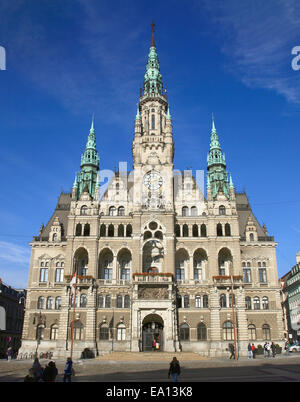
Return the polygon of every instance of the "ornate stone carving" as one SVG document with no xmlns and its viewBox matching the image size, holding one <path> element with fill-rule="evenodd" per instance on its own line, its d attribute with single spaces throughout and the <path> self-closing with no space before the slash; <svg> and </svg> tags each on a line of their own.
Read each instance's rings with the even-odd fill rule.
<svg viewBox="0 0 300 402">
<path fill-rule="evenodd" d="M 168 291 L 167 287 L 139 287 L 138 294 L 138 298 L 141 299 L 168 299 Z"/>
</svg>

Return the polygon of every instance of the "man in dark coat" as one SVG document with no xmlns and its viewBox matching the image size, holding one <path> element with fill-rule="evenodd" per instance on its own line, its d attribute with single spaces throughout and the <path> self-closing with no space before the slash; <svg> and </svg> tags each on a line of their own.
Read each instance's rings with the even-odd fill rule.
<svg viewBox="0 0 300 402">
<path fill-rule="evenodd" d="M 180 371 L 180 366 L 179 362 L 176 357 L 174 357 L 170 364 L 168 375 L 169 378 L 171 373 L 174 382 L 177 382 L 178 380 L 178 376 L 180 375 L 181 369 Z"/>
<path fill-rule="evenodd" d="M 56 377 L 58 373 L 58 371 L 54 362 L 52 361 L 51 360 L 44 370 L 43 373 L 43 381 L 46 382 L 55 382 Z"/>
</svg>

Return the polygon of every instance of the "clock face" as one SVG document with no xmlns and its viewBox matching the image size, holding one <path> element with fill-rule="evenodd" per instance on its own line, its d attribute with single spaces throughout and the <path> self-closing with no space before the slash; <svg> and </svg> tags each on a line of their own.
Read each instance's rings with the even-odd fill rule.
<svg viewBox="0 0 300 402">
<path fill-rule="evenodd" d="M 158 172 L 152 171 L 148 173 L 147 173 L 144 178 L 144 183 L 148 189 L 152 190 L 156 190 L 160 188 L 162 186 L 163 182 L 161 175 Z"/>
</svg>

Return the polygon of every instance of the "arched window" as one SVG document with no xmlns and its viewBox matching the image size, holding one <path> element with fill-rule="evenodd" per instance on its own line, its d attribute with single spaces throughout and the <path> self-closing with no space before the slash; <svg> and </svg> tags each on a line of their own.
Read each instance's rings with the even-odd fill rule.
<svg viewBox="0 0 300 402">
<path fill-rule="evenodd" d="M 82 232 L 82 226 L 79 222 L 76 226 L 76 236 L 81 236 Z"/>
<path fill-rule="evenodd" d="M 250 240 L 250 241 L 254 241 L 254 234 L 252 233 L 251 232 L 249 236 Z"/>
<path fill-rule="evenodd" d="M 180 225 L 176 224 L 175 227 L 175 235 L 176 237 L 180 237 Z"/>
<path fill-rule="evenodd" d="M 108 227 L 108 237 L 114 237 L 114 225 L 110 224 Z"/>
<path fill-rule="evenodd" d="M 155 130 L 155 116 L 153 113 L 151 116 L 151 129 L 154 130 Z"/>
<path fill-rule="evenodd" d="M 245 306 L 247 310 L 251 310 L 252 307 L 251 302 L 251 297 L 247 296 L 246 298 L 245 296 Z"/>
<path fill-rule="evenodd" d="M 188 216 L 189 215 L 189 211 L 188 206 L 187 208 L 186 206 L 182 208 L 182 216 Z"/>
<path fill-rule="evenodd" d="M 100 324 L 99 331 L 99 340 L 109 340 L 109 328 L 107 324 L 102 324 L 101 326 Z"/>
<path fill-rule="evenodd" d="M 269 308 L 269 302 L 268 297 L 264 296 L 262 299 L 262 306 L 263 310 L 268 310 Z"/>
<path fill-rule="evenodd" d="M 122 206 L 121 205 L 118 209 L 118 216 L 125 216 L 125 208 Z"/>
<path fill-rule="evenodd" d="M 198 215 L 198 211 L 196 206 L 192 206 L 194 207 L 191 207 L 191 216 L 197 216 Z"/>
<path fill-rule="evenodd" d="M 124 225 L 122 224 L 121 223 L 118 227 L 118 237 L 124 237 Z"/>
<path fill-rule="evenodd" d="M 125 295 L 124 298 L 124 308 L 130 308 L 130 297 L 129 295 Z"/>
<path fill-rule="evenodd" d="M 267 324 L 263 324 L 262 328 L 263 338 L 265 340 L 271 340 L 271 335 L 270 326 Z"/>
<path fill-rule="evenodd" d="M 254 296 L 253 302 L 254 310 L 260 310 L 260 298 L 256 296 L 255 298 Z"/>
<path fill-rule="evenodd" d="M 37 308 L 40 309 L 44 309 L 44 297 L 42 296 L 41 295 L 38 299 Z"/>
<path fill-rule="evenodd" d="M 52 309 L 53 307 L 53 299 L 50 295 L 47 299 L 46 305 L 46 309 Z"/>
<path fill-rule="evenodd" d="M 194 224 L 192 229 L 193 237 L 198 237 L 199 235 L 198 225 L 196 224 Z"/>
<path fill-rule="evenodd" d="M 106 235 L 106 226 L 105 224 L 101 224 L 100 229 L 100 237 L 105 237 Z"/>
<path fill-rule="evenodd" d="M 77 340 L 81 340 L 83 337 L 83 328 L 84 328 L 82 323 L 80 321 L 76 320 L 75 319 L 74 328 L 74 339 Z"/>
<path fill-rule="evenodd" d="M 234 336 L 234 330 L 233 323 L 230 321 L 225 321 L 223 325 L 223 339 L 226 340 L 233 340 Z"/>
<path fill-rule="evenodd" d="M 224 205 L 220 205 L 222 206 L 219 206 L 219 215 L 226 215 L 226 210 Z"/>
<path fill-rule="evenodd" d="M 60 310 L 61 308 L 61 298 L 59 295 L 57 298 L 56 296 L 55 303 L 55 308 L 56 310 Z"/>
<path fill-rule="evenodd" d="M 203 323 L 199 323 L 197 327 L 197 340 L 199 341 L 203 341 L 207 340 L 207 329 L 205 324 Z"/>
<path fill-rule="evenodd" d="M 131 237 L 132 235 L 132 227 L 130 224 L 126 226 L 126 237 Z"/>
<path fill-rule="evenodd" d="M 190 307 L 189 296 L 190 295 L 184 295 L 184 308 L 188 308 Z"/>
<path fill-rule="evenodd" d="M 256 328 L 254 324 L 249 324 L 248 327 L 248 334 L 249 340 L 256 340 Z"/>
<path fill-rule="evenodd" d="M 84 204 L 81 208 L 80 213 L 80 215 L 87 215 L 88 213 L 88 207 L 85 205 Z"/>
<path fill-rule="evenodd" d="M 124 324 L 119 324 L 117 327 L 117 340 L 120 341 L 125 341 L 126 339 L 126 328 Z"/>
<path fill-rule="evenodd" d="M 231 236 L 231 229 L 230 224 L 226 223 L 225 226 L 225 236 Z"/>
<path fill-rule="evenodd" d="M 57 233 L 54 233 L 52 237 L 52 241 L 57 241 Z"/>
<path fill-rule="evenodd" d="M 81 294 L 80 299 L 80 307 L 86 307 L 87 305 L 87 298 L 86 294 Z"/>
<path fill-rule="evenodd" d="M 112 206 L 109 208 L 109 216 L 116 216 L 116 207 Z"/>
<path fill-rule="evenodd" d="M 117 295 L 116 307 L 118 308 L 122 308 L 123 306 L 122 307 L 123 302 L 123 298 L 122 295 Z"/>
<path fill-rule="evenodd" d="M 201 237 L 206 237 L 207 235 L 206 226 L 207 225 L 203 224 L 201 226 Z"/>
<path fill-rule="evenodd" d="M 90 234 L 90 226 L 87 222 L 84 226 L 84 236 L 89 236 Z"/>
<path fill-rule="evenodd" d="M 189 235 L 189 231 L 188 226 L 189 225 L 185 224 L 183 226 L 183 237 L 188 237 Z"/>
<path fill-rule="evenodd" d="M 218 223 L 217 226 L 217 236 L 223 236 L 222 224 L 220 223 Z"/>
<path fill-rule="evenodd" d="M 129 281 L 130 279 L 131 260 L 131 256 L 128 255 L 126 258 L 126 255 L 121 259 L 120 264 L 120 279 Z"/>
<path fill-rule="evenodd" d="M 189 341 L 190 335 L 190 329 L 188 324 L 187 323 L 183 323 L 182 325 L 181 323 L 180 330 L 180 340 L 183 341 Z"/>
<path fill-rule="evenodd" d="M 50 340 L 56 340 L 58 335 L 58 325 L 55 324 L 51 326 L 50 333 Z"/>
<path fill-rule="evenodd" d="M 225 294 L 221 294 L 220 297 L 220 307 L 222 308 L 226 308 L 227 305 L 226 296 Z"/>
</svg>

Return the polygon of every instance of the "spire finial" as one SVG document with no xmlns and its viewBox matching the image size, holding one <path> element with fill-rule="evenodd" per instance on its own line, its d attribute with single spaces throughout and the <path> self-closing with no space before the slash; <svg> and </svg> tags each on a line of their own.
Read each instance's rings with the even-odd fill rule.
<svg viewBox="0 0 300 402">
<path fill-rule="evenodd" d="M 95 133 L 94 132 L 94 113 L 92 116 L 92 121 L 90 131 L 91 132 Z"/>
<path fill-rule="evenodd" d="M 155 47 L 154 34 L 154 29 L 155 25 L 153 20 L 151 25 L 152 29 L 152 34 L 151 47 Z"/>
<path fill-rule="evenodd" d="M 216 131 L 215 126 L 214 119 L 214 115 L 212 112 L 212 130 L 215 131 Z"/>
</svg>

